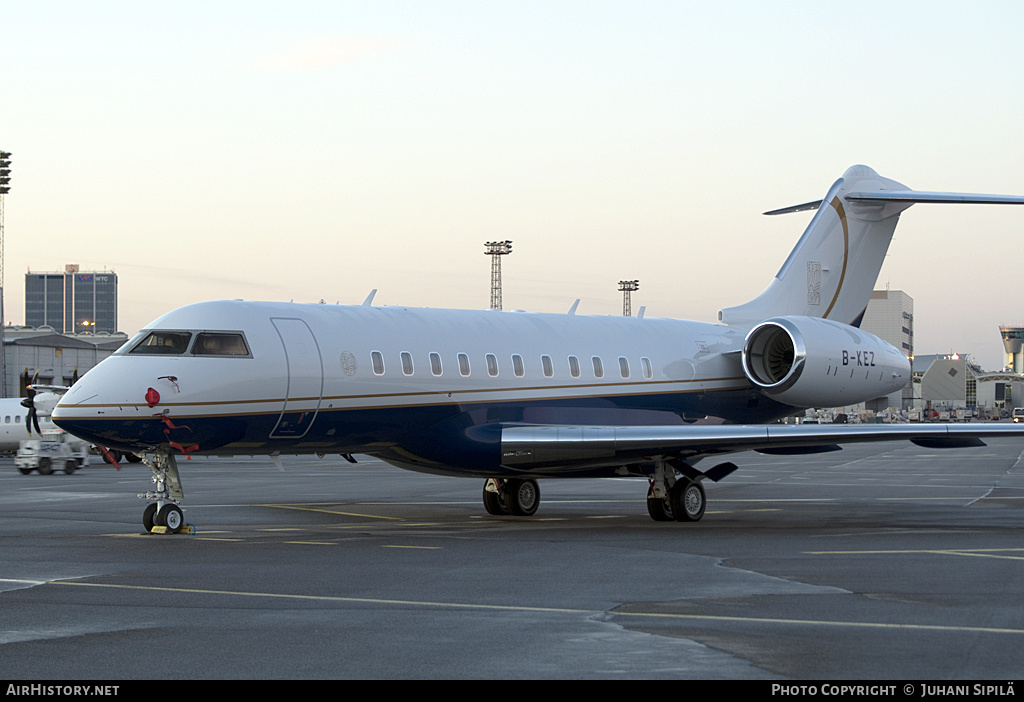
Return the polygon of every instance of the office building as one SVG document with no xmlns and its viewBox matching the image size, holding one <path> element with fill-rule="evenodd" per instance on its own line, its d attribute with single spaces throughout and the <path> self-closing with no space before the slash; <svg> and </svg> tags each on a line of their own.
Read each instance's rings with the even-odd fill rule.
<svg viewBox="0 0 1024 702">
<path fill-rule="evenodd" d="M 884 340 L 897 348 L 909 358 L 913 359 L 914 351 L 913 299 L 903 291 L 889 290 L 874 290 L 872 294 L 861 324 L 860 328 Z M 913 388 L 909 381 L 903 389 L 885 397 L 866 403 L 866 408 L 877 411 L 891 407 L 905 410 L 913 405 Z"/>
<path fill-rule="evenodd" d="M 26 274 L 25 291 L 25 324 L 32 327 L 49 326 L 59 333 L 106 332 L 113 333 L 117 331 L 117 275 L 112 271 L 81 272 L 77 264 L 66 265 L 64 272 L 30 272 Z"/>
</svg>

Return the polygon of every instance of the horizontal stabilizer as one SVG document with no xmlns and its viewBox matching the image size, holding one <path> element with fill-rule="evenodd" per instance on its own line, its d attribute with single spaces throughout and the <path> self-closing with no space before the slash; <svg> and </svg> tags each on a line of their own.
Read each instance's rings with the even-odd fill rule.
<svg viewBox="0 0 1024 702">
<path fill-rule="evenodd" d="M 822 318 L 857 326 L 867 305 L 901 214 L 918 203 L 985 204 L 1024 204 L 1024 196 L 914 190 L 896 181 L 883 177 L 867 166 L 856 165 L 849 168 L 831 187 L 823 198 L 765 212 L 768 216 L 813 210 L 813 215 L 800 238 L 778 272 L 761 294 L 745 303 L 719 310 L 718 321 L 726 325 L 749 328 L 770 317 L 799 316 Z"/>
<path fill-rule="evenodd" d="M 853 192 L 846 195 L 847 200 L 855 202 L 885 201 L 892 202 L 919 203 L 980 204 L 1024 204 L 1024 197 L 1003 195 L 944 192 L 917 191 L 907 189 L 902 191 L 892 190 L 885 190 L 866 192 Z"/>
<path fill-rule="evenodd" d="M 819 199 L 814 201 L 792 206 L 764 212 L 765 215 L 773 215 L 786 214 L 812 210 L 817 210 L 823 201 Z"/>
<path fill-rule="evenodd" d="M 885 202 L 953 204 L 1024 204 L 1024 197 L 992 194 L 976 194 L 951 192 L 919 191 L 909 190 L 887 190 L 864 192 L 853 192 L 845 195 L 845 199 L 851 202 Z M 816 200 L 800 204 L 764 212 L 765 215 L 774 215 L 787 214 L 818 209 L 824 200 Z"/>
</svg>

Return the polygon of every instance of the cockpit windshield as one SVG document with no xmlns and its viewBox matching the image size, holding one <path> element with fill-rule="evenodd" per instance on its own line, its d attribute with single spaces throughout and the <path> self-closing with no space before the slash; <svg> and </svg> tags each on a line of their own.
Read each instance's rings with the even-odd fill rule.
<svg viewBox="0 0 1024 702">
<path fill-rule="evenodd" d="M 180 331 L 152 331 L 130 349 L 127 353 L 135 355 L 181 355 L 185 353 L 192 335 L 188 332 Z"/>
<path fill-rule="evenodd" d="M 149 332 L 143 331 L 118 352 L 130 355 L 205 356 L 252 357 L 244 336 L 241 332 L 215 331 L 176 331 L 154 330 Z"/>
<path fill-rule="evenodd" d="M 193 355 L 217 355 L 246 356 L 250 354 L 242 335 L 238 333 L 204 332 L 198 335 L 192 350 Z"/>
</svg>

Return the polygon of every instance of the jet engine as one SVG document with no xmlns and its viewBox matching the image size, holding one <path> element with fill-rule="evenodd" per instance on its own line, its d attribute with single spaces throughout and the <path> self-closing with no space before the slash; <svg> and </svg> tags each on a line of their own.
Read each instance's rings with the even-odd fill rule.
<svg viewBox="0 0 1024 702">
<path fill-rule="evenodd" d="M 897 391 L 910 381 L 910 363 L 906 356 L 893 346 L 873 335 L 851 326 L 820 318 L 800 316 L 787 316 L 768 319 L 755 326 L 746 336 L 742 352 L 742 367 L 747 378 L 767 395 L 781 402 L 798 407 L 832 407 L 858 403 Z"/>
</svg>

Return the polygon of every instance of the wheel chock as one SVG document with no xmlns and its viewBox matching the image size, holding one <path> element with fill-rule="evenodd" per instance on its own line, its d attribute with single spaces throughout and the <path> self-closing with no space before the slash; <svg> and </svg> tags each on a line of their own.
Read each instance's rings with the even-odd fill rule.
<svg viewBox="0 0 1024 702">
<path fill-rule="evenodd" d="M 184 535 L 193 535 L 197 533 L 196 528 L 191 524 L 186 524 L 180 528 L 177 534 Z M 167 535 L 172 534 L 166 526 L 154 526 L 150 531 L 151 534 L 160 534 Z"/>
</svg>

